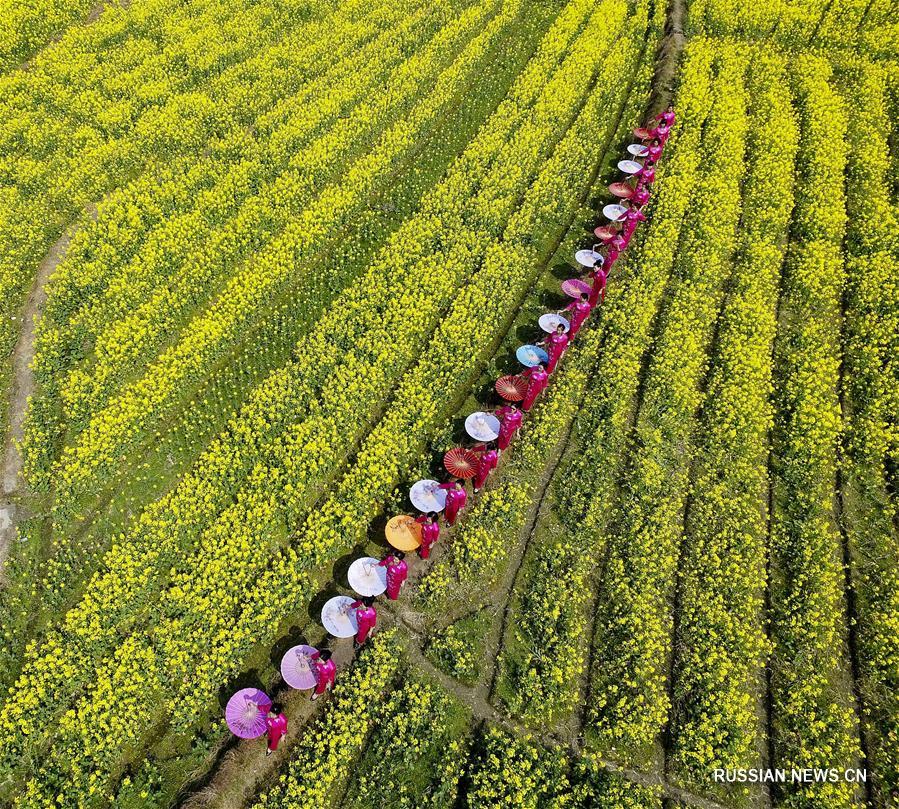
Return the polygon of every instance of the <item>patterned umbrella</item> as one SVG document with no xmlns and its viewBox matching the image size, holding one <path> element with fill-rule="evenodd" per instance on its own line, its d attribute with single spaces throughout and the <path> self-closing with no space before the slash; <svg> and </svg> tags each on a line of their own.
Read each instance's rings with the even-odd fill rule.
<svg viewBox="0 0 899 809">
<path fill-rule="evenodd" d="M 638 127 L 633 130 L 634 136 L 642 140 L 647 140 L 651 139 L 652 135 L 649 129 L 644 127 Z"/>
<path fill-rule="evenodd" d="M 421 526 L 410 515 L 396 515 L 389 520 L 385 528 L 385 535 L 388 543 L 393 547 L 403 551 L 413 551 L 421 545 Z"/>
<path fill-rule="evenodd" d="M 594 229 L 594 233 L 599 239 L 605 243 L 611 242 L 614 238 L 616 234 L 616 230 L 609 226 L 600 226 Z"/>
<path fill-rule="evenodd" d="M 449 473 L 455 477 L 463 479 L 469 479 L 474 477 L 477 472 L 478 466 L 478 457 L 474 452 L 468 449 L 460 447 L 456 447 L 448 451 L 444 456 L 444 465 Z"/>
<path fill-rule="evenodd" d="M 312 662 L 311 656 L 317 649 L 306 644 L 301 644 L 293 647 L 286 652 L 282 659 L 280 667 L 282 676 L 286 683 L 293 688 L 302 690 L 313 688 L 317 683 L 317 679 Z"/>
<path fill-rule="evenodd" d="M 634 189 L 626 183 L 622 182 L 614 182 L 607 187 L 610 193 L 617 197 L 621 198 L 630 199 L 634 193 Z"/>
<path fill-rule="evenodd" d="M 387 575 L 386 568 L 378 565 L 379 560 L 373 557 L 359 557 L 349 567 L 347 575 L 349 584 L 354 591 L 363 596 L 375 596 L 384 593 L 387 587 Z"/>
<path fill-rule="evenodd" d="M 645 157 L 648 153 L 648 148 L 641 144 L 631 144 L 627 147 L 627 151 L 632 155 L 639 157 Z"/>
<path fill-rule="evenodd" d="M 561 286 L 563 293 L 572 298 L 580 298 L 581 293 L 590 293 L 592 287 L 583 280 L 571 278 L 563 282 Z"/>
<path fill-rule="evenodd" d="M 544 364 L 548 362 L 549 357 L 545 350 L 535 345 L 530 344 L 526 344 L 519 347 L 516 351 L 516 356 L 520 363 L 526 367 L 533 367 L 539 364 Z"/>
<path fill-rule="evenodd" d="M 230 730 L 238 737 L 244 739 L 250 739 L 257 738 L 266 732 L 266 716 L 272 704 L 271 699 L 261 690 L 254 688 L 246 688 L 237 692 L 229 699 L 225 713 L 226 722 Z"/>
<path fill-rule="evenodd" d="M 517 402 L 523 400 L 527 389 L 527 382 L 517 375 L 507 375 L 498 379 L 495 384 L 495 390 L 500 396 L 508 401 Z"/>
</svg>

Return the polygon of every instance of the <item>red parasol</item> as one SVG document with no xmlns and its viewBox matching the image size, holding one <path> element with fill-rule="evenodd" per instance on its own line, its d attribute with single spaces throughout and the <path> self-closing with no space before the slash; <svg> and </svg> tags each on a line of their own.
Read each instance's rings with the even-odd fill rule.
<svg viewBox="0 0 899 809">
<path fill-rule="evenodd" d="M 623 182 L 614 182 L 608 186 L 609 191 L 615 196 L 620 198 L 629 199 L 633 196 L 634 190 L 631 186 Z"/>
<path fill-rule="evenodd" d="M 652 135 L 649 129 L 644 127 L 638 127 L 633 130 L 633 135 L 642 140 L 648 140 L 652 138 Z"/>
<path fill-rule="evenodd" d="M 613 228 L 609 226 L 600 226 L 594 229 L 594 233 L 599 239 L 605 243 L 611 242 L 617 234 L 617 231 Z"/>
<path fill-rule="evenodd" d="M 527 389 L 527 382 L 517 375 L 507 375 L 498 379 L 495 384 L 495 389 L 500 396 L 508 401 L 517 402 L 523 400 Z"/>
<path fill-rule="evenodd" d="M 444 456 L 444 465 L 448 472 L 455 477 L 463 479 L 473 478 L 477 472 L 479 461 L 478 457 L 472 450 L 460 447 L 456 447 L 448 451 Z"/>
<path fill-rule="evenodd" d="M 579 279 L 568 279 L 562 283 L 561 287 L 563 292 L 568 296 L 577 299 L 579 299 L 582 293 L 590 293 L 591 287 L 589 284 Z"/>
</svg>

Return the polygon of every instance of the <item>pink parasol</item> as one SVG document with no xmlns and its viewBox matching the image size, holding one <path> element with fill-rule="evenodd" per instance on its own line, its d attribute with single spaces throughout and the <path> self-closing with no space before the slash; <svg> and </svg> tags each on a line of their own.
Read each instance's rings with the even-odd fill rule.
<svg viewBox="0 0 899 809">
<path fill-rule="evenodd" d="M 648 128 L 644 127 L 638 127 L 633 130 L 634 136 L 642 140 L 648 140 L 652 138 L 652 134 Z"/>
<path fill-rule="evenodd" d="M 614 182 L 608 186 L 608 190 L 615 196 L 621 198 L 629 199 L 634 195 L 634 190 L 631 186 L 624 182 Z"/>
<path fill-rule="evenodd" d="M 474 452 L 468 449 L 460 447 L 456 447 L 448 451 L 444 456 L 444 465 L 449 473 L 455 477 L 463 479 L 469 479 L 474 477 L 477 472 L 478 466 L 478 457 Z"/>
<path fill-rule="evenodd" d="M 518 375 L 507 375 L 498 379 L 495 384 L 495 389 L 500 396 L 509 401 L 515 402 L 522 401 L 527 391 L 527 382 Z"/>
<path fill-rule="evenodd" d="M 244 739 L 253 739 L 263 735 L 266 731 L 266 716 L 272 704 L 271 699 L 261 690 L 254 688 L 246 688 L 237 692 L 230 698 L 226 707 L 225 716 L 228 727 L 237 737 Z"/>
<path fill-rule="evenodd" d="M 609 226 L 600 226 L 594 229 L 594 235 L 605 243 L 611 242 L 617 234 L 617 231 L 613 228 Z"/>
<path fill-rule="evenodd" d="M 590 285 L 582 280 L 572 278 L 563 282 L 561 286 L 563 293 L 572 298 L 578 299 L 582 293 L 590 293 L 591 289 Z"/>
<path fill-rule="evenodd" d="M 304 644 L 293 647 L 286 652 L 282 659 L 280 667 L 282 676 L 287 684 L 296 689 L 303 690 L 315 687 L 317 683 L 317 678 L 311 655 L 316 652 L 315 648 Z"/>
</svg>

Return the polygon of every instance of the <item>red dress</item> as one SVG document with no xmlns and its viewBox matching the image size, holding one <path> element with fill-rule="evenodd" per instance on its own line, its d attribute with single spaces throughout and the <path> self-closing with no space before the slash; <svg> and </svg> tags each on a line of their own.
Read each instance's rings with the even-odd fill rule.
<svg viewBox="0 0 899 809">
<path fill-rule="evenodd" d="M 474 487 L 478 489 L 482 488 L 490 472 L 496 468 L 498 460 L 498 453 L 493 449 L 485 451 L 480 455 L 477 472 L 474 481 Z"/>
<path fill-rule="evenodd" d="M 574 338 L 589 315 L 591 310 L 590 304 L 585 301 L 579 300 L 573 302 L 566 307 L 566 311 L 571 311 L 569 336 Z"/>
<path fill-rule="evenodd" d="M 516 432 L 520 428 L 523 418 L 522 412 L 517 408 L 507 405 L 499 408 L 495 411 L 497 416 L 500 420 L 501 424 L 497 443 L 500 450 L 505 450 L 509 445 Z"/>
<path fill-rule="evenodd" d="M 592 285 L 590 295 L 588 302 L 592 308 L 600 302 L 604 300 L 607 277 L 605 272 L 600 268 L 595 268 L 592 274 Z"/>
<path fill-rule="evenodd" d="M 552 373 L 557 363 L 563 355 L 568 345 L 569 341 L 568 334 L 553 332 L 545 339 L 544 344 L 549 358 L 546 369 L 550 373 Z"/>
<path fill-rule="evenodd" d="M 527 412 L 533 405 L 536 399 L 545 388 L 548 380 L 548 375 L 545 370 L 539 370 L 539 366 L 535 366 L 527 371 L 525 375 L 528 381 L 528 385 L 522 405 L 523 410 Z"/>
<path fill-rule="evenodd" d="M 336 666 L 332 658 L 324 662 L 318 658 L 319 652 L 317 651 L 311 655 L 314 662 L 314 671 L 317 682 L 314 690 L 314 694 L 320 696 L 325 692 L 327 688 L 332 687 L 336 678 Z"/>
<path fill-rule="evenodd" d="M 408 575 L 408 567 L 405 561 L 396 559 L 394 556 L 389 556 L 380 562 L 378 566 L 387 567 L 387 585 L 386 594 L 390 600 L 397 600 L 402 586 L 406 580 Z"/>
<path fill-rule="evenodd" d="M 367 639 L 370 633 L 376 627 L 377 613 L 373 606 L 365 606 L 363 602 L 357 600 L 350 605 L 356 610 L 357 632 L 355 640 L 357 644 L 363 644 Z"/>
<path fill-rule="evenodd" d="M 277 750 L 280 740 L 287 732 L 287 718 L 283 713 L 279 713 L 276 717 L 266 717 L 266 721 L 268 742 L 268 749 L 272 751 Z"/>
<path fill-rule="evenodd" d="M 464 506 L 467 499 L 467 494 L 464 488 L 453 483 L 441 484 L 440 487 L 447 490 L 447 494 L 443 513 L 446 520 L 449 525 L 454 525 L 459 513 Z"/>
<path fill-rule="evenodd" d="M 419 550 L 420 559 L 428 559 L 431 547 L 439 537 L 439 523 L 435 522 L 426 522 L 427 518 L 423 515 L 415 519 L 421 526 L 421 544 Z"/>
</svg>

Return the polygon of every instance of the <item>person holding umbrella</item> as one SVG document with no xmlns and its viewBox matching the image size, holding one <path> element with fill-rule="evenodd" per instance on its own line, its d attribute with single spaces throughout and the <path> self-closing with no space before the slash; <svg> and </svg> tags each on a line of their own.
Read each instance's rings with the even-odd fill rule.
<svg viewBox="0 0 899 809">
<path fill-rule="evenodd" d="M 648 153 L 646 162 L 654 165 L 662 154 L 663 148 L 659 139 L 655 136 L 648 147 Z"/>
<path fill-rule="evenodd" d="M 438 540 L 440 529 L 437 512 L 432 512 L 427 514 L 423 514 L 416 518 L 416 522 L 421 525 L 421 543 L 419 549 L 419 555 L 421 559 L 428 559 L 431 547 Z"/>
<path fill-rule="evenodd" d="M 405 555 L 402 551 L 394 550 L 379 563 L 379 567 L 387 567 L 387 587 L 386 591 L 387 597 L 391 600 L 397 600 L 401 589 L 405 583 L 408 576 L 408 567 L 405 561 Z"/>
<path fill-rule="evenodd" d="M 474 492 L 478 493 L 483 486 L 491 471 L 496 468 L 498 461 L 498 454 L 492 441 L 478 448 L 474 450 L 480 453 L 480 456 L 477 471 L 474 480 Z"/>
<path fill-rule="evenodd" d="M 287 719 L 282 710 L 281 706 L 277 703 L 273 703 L 270 708 L 266 718 L 266 735 L 268 741 L 265 755 L 268 756 L 277 750 L 280 741 L 287 732 Z"/>
<path fill-rule="evenodd" d="M 636 187 L 631 198 L 632 201 L 641 208 L 646 205 L 650 197 L 650 192 L 644 183 L 640 182 Z"/>
<path fill-rule="evenodd" d="M 524 372 L 523 376 L 527 381 L 527 389 L 522 404 L 522 408 L 526 413 L 530 410 L 538 396 L 540 395 L 547 385 L 548 381 L 548 375 L 541 363 Z"/>
<path fill-rule="evenodd" d="M 644 165 L 640 172 L 636 175 L 639 183 L 645 186 L 648 186 L 653 184 L 655 180 L 655 168 L 652 162 L 647 161 Z"/>
<path fill-rule="evenodd" d="M 377 615 L 374 605 L 374 598 L 370 596 L 366 596 L 361 599 L 355 601 L 350 604 L 350 608 L 355 610 L 356 621 L 358 629 L 354 642 L 354 649 L 359 649 L 367 640 L 371 632 L 376 627 Z"/>
<path fill-rule="evenodd" d="M 604 301 L 607 278 L 607 275 L 600 263 L 594 266 L 592 274 L 592 286 L 589 294 L 588 301 L 591 307 L 595 307 L 599 303 Z"/>
<path fill-rule="evenodd" d="M 332 658 L 332 652 L 328 649 L 314 651 L 310 657 L 313 662 L 313 668 L 316 679 L 316 684 L 310 699 L 314 701 L 327 691 L 332 688 L 336 679 L 336 666 Z"/>
<path fill-rule="evenodd" d="M 584 322 L 591 312 L 588 293 L 583 292 L 578 300 L 575 300 L 558 313 L 570 312 L 570 321 L 569 338 L 572 339 L 576 336 Z"/>
<path fill-rule="evenodd" d="M 669 128 L 673 127 L 676 118 L 673 103 L 669 103 L 665 111 L 660 113 L 654 117 L 653 122 L 660 123 L 664 122 Z"/>
<path fill-rule="evenodd" d="M 569 344 L 569 339 L 566 333 L 564 323 L 558 323 L 554 332 L 550 334 L 542 341 L 536 344 L 545 347 L 549 358 L 546 369 L 548 373 L 552 373 L 557 363 L 563 355 Z M 601 268 L 602 262 L 597 262 Z"/>
<path fill-rule="evenodd" d="M 500 420 L 500 429 L 497 441 L 498 447 L 500 451 L 506 450 L 515 434 L 522 424 L 523 418 L 523 413 L 512 403 L 501 406 L 495 410 L 495 414 Z"/>
<path fill-rule="evenodd" d="M 467 498 L 467 492 L 459 479 L 454 479 L 448 483 L 442 484 L 438 487 L 447 491 L 445 506 L 443 513 L 448 525 L 454 525 L 459 513 L 465 505 Z"/>
</svg>

